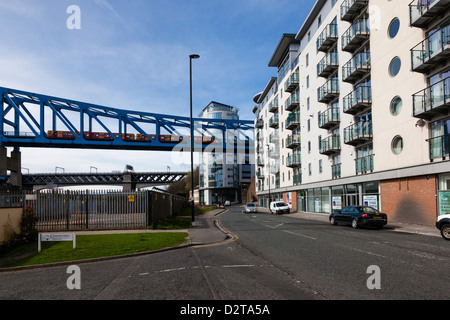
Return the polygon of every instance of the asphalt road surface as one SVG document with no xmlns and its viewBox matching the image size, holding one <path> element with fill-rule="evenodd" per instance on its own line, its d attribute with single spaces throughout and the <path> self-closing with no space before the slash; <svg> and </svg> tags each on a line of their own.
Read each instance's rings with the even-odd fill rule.
<svg viewBox="0 0 450 320">
<path fill-rule="evenodd" d="M 173 300 L 180 301 L 229 300 L 342 300 L 399 299 L 403 300 L 428 299 L 448 299 L 448 285 L 450 281 L 450 243 L 438 237 L 399 233 L 386 230 L 364 229 L 353 229 L 347 226 L 332 226 L 324 222 L 298 219 L 285 215 L 281 216 L 262 213 L 243 214 L 240 207 L 230 207 L 228 211 L 217 218 L 222 226 L 237 237 L 232 241 L 204 246 L 196 246 L 152 254 L 101 262 L 80 264 L 80 289 L 69 289 L 67 284 L 70 274 L 65 266 L 0 273 L 0 300 L 25 300 L 29 299 L 50 300 Z"/>
</svg>

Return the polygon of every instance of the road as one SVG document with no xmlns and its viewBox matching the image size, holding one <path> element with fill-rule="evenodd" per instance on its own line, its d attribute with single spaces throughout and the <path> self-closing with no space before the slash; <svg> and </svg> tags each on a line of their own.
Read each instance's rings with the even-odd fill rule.
<svg viewBox="0 0 450 320">
<path fill-rule="evenodd" d="M 55 300 L 169 300 L 183 301 L 226 300 L 343 300 L 400 299 L 404 300 L 421 299 L 448 299 L 450 252 L 450 243 L 438 237 L 399 233 L 386 230 L 355 229 L 345 226 L 332 226 L 323 222 L 260 213 L 254 214 L 243 214 L 240 207 L 232 207 L 218 218 L 222 226 L 237 237 L 232 241 L 204 246 L 198 246 L 115 260 L 80 264 L 81 289 L 68 290 L 67 281 L 70 276 L 65 266 L 0 273 L 0 300 L 25 300 L 32 299 Z"/>
</svg>

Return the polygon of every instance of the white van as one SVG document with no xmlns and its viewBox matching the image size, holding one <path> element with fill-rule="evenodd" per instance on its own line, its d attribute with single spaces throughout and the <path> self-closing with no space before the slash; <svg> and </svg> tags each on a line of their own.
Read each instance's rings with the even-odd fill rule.
<svg viewBox="0 0 450 320">
<path fill-rule="evenodd" d="M 269 208 L 272 214 L 274 213 L 277 214 L 290 213 L 290 210 L 288 204 L 287 204 L 282 201 L 274 201 L 270 203 L 270 207 Z"/>
</svg>

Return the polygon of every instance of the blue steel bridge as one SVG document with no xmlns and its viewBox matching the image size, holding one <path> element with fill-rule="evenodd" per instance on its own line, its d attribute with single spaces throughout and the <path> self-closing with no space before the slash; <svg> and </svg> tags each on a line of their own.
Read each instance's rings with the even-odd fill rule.
<svg viewBox="0 0 450 320">
<path fill-rule="evenodd" d="M 179 151 L 190 152 L 191 145 L 190 138 L 190 117 L 160 114 L 138 111 L 133 111 L 108 107 L 35 93 L 0 87 L 0 96 L 2 100 L 2 107 L 0 111 L 0 146 L 17 148 L 26 147 L 104 149 Z M 251 152 L 254 147 L 254 140 L 253 121 L 247 120 L 234 120 L 194 118 L 194 150 L 210 152 L 219 150 L 231 152 L 241 149 Z"/>
</svg>

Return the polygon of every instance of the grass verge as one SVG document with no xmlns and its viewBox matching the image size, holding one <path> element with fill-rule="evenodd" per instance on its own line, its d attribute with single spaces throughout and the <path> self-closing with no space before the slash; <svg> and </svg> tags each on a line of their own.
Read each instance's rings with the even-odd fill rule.
<svg viewBox="0 0 450 320">
<path fill-rule="evenodd" d="M 80 235 L 76 237 L 76 247 L 74 250 L 72 242 L 42 242 L 42 252 L 37 253 L 37 243 L 33 243 L 17 248 L 0 260 L 0 267 L 13 267 L 79 260 L 128 254 L 158 250 L 163 248 L 177 246 L 186 242 L 188 234 L 184 232 L 156 232 L 154 233 L 109 234 L 99 235 Z"/>
</svg>

